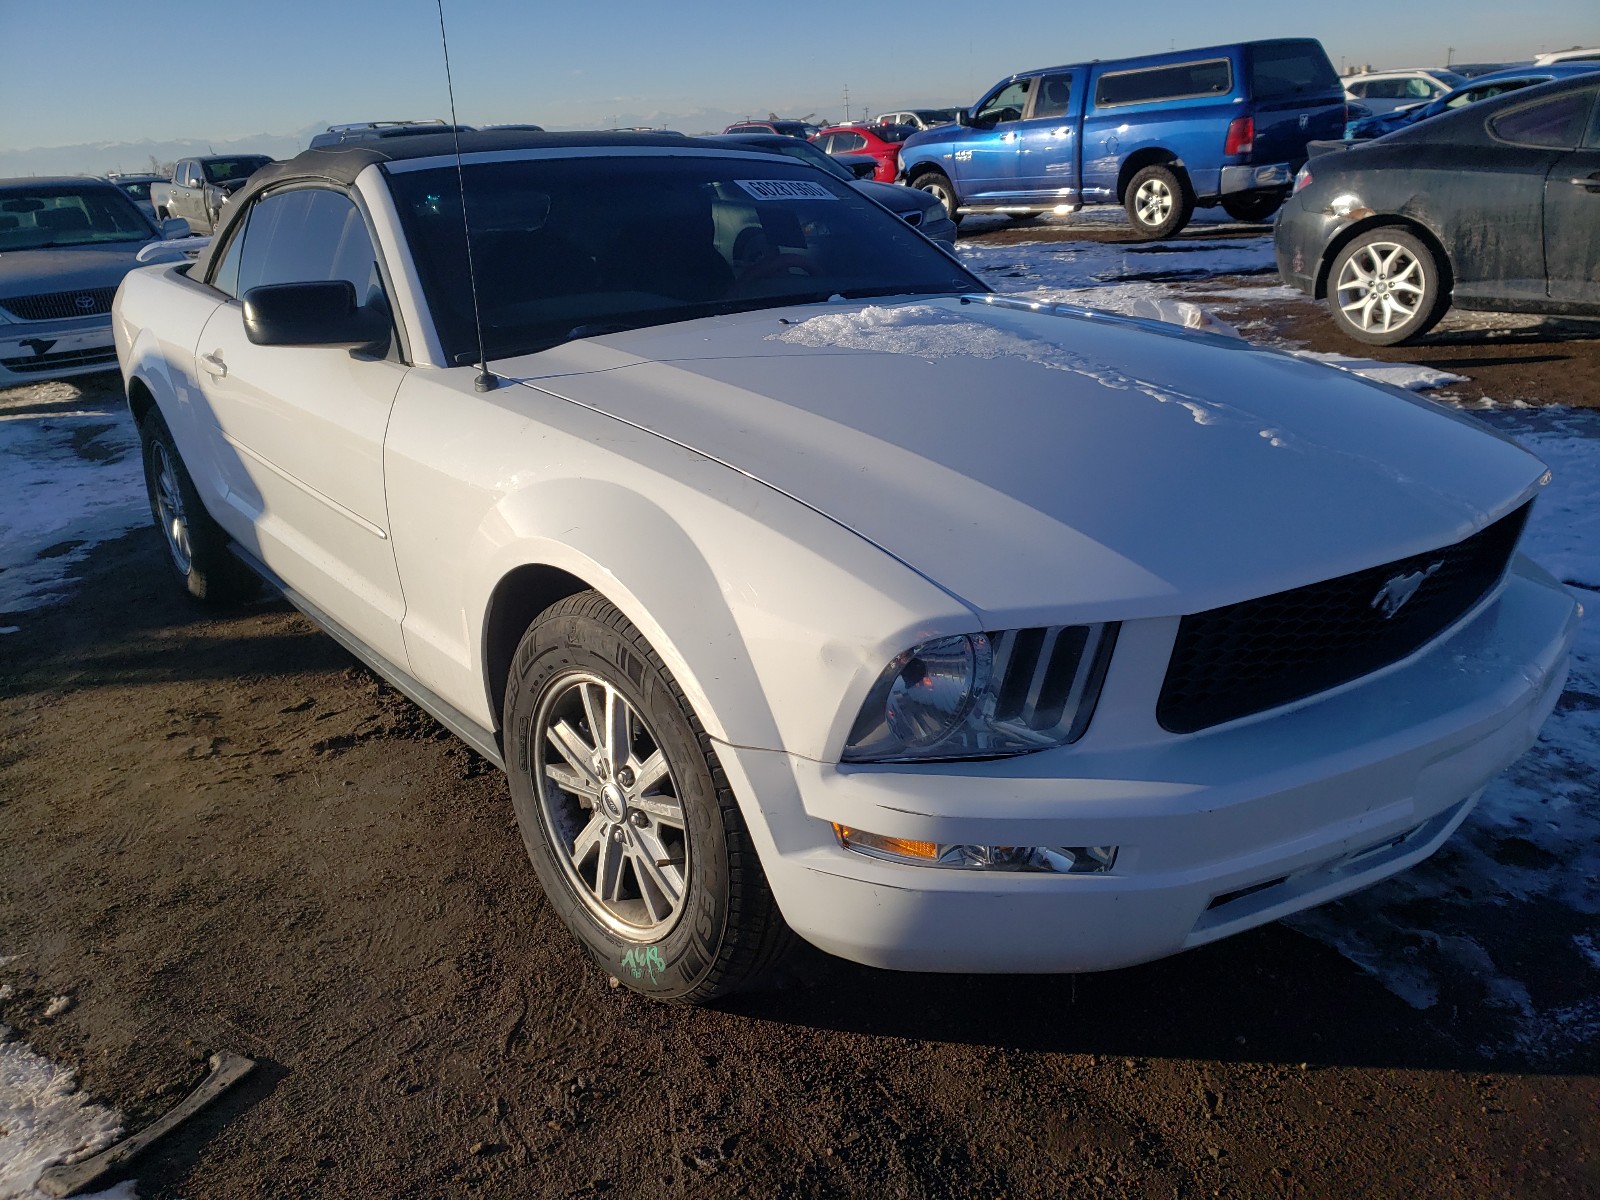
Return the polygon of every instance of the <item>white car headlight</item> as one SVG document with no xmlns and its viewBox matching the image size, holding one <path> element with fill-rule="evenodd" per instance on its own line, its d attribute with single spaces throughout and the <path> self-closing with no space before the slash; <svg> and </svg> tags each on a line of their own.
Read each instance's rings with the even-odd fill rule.
<svg viewBox="0 0 1600 1200">
<path fill-rule="evenodd" d="M 1101 624 L 1027 629 L 947 637 L 913 647 L 890 662 L 875 683 L 853 725 L 842 757 L 847 763 L 943 760 L 1014 755 L 1071 743 L 1081 736 L 1094 709 L 1118 626 Z"/>
</svg>

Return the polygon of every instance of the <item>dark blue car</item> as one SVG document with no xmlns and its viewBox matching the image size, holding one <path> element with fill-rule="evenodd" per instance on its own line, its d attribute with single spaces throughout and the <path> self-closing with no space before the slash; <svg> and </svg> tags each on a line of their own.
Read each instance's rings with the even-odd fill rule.
<svg viewBox="0 0 1600 1200">
<path fill-rule="evenodd" d="M 954 220 L 967 213 L 1032 214 L 1073 211 L 1086 204 L 1123 204 L 1136 231 L 1147 239 L 1171 236 L 1186 224 L 1195 208 L 1220 204 L 1237 220 L 1264 220 L 1282 203 L 1312 139 L 1337 139 L 1346 120 L 1344 90 L 1320 43 L 1313 39 L 1287 39 L 1235 44 L 1134 58 L 1055 67 L 1020 73 L 998 82 L 972 109 L 958 111 L 958 122 L 916 134 L 902 147 L 900 180 L 938 195 Z"/>
<path fill-rule="evenodd" d="M 1364 140 L 1376 138 L 1434 116 L 1512 91 L 1557 79 L 1600 71 L 1600 62 L 1574 62 L 1537 66 L 1522 66 L 1473 77 L 1469 83 L 1423 104 L 1350 122 L 1346 130 L 1346 140 Z"/>
</svg>

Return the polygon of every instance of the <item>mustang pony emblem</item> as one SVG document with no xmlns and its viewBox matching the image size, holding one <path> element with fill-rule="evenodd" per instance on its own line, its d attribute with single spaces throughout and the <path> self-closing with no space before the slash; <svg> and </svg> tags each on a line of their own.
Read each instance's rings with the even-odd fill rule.
<svg viewBox="0 0 1600 1200">
<path fill-rule="evenodd" d="M 1423 582 L 1443 566 L 1443 561 L 1437 561 L 1422 570 L 1389 579 L 1371 600 L 1370 607 L 1378 609 L 1385 620 L 1391 619 L 1409 602 Z"/>
</svg>

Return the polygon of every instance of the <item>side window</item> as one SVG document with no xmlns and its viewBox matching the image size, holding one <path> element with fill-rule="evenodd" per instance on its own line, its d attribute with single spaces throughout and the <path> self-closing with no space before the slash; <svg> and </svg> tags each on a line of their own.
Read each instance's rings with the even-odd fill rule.
<svg viewBox="0 0 1600 1200">
<path fill-rule="evenodd" d="M 1596 94 L 1592 90 L 1563 95 L 1503 112 L 1490 119 L 1489 130 L 1496 138 L 1516 145 L 1555 149 L 1574 149 L 1582 136 Z"/>
<path fill-rule="evenodd" d="M 1366 83 L 1356 83 L 1346 89 L 1348 94 L 1359 99 L 1369 97 L 1369 92 L 1370 84 Z"/>
<path fill-rule="evenodd" d="M 867 140 L 860 134 L 836 134 L 832 140 L 831 153 L 850 153 L 865 149 Z"/>
<path fill-rule="evenodd" d="M 1233 86 L 1232 63 L 1226 59 L 1214 59 L 1168 66 L 1111 73 L 1101 76 L 1096 89 L 1095 105 L 1105 107 L 1204 96 L 1223 95 L 1231 91 Z"/>
<path fill-rule="evenodd" d="M 1600 101 L 1594 104 L 1593 114 L 1583 144 L 1585 148 L 1600 150 Z"/>
<path fill-rule="evenodd" d="M 1426 79 L 1418 77 L 1406 80 L 1406 98 L 1415 99 L 1429 99 L 1435 95 L 1441 90 L 1438 85 Z"/>
<path fill-rule="evenodd" d="M 978 119 L 1003 122 L 1020 120 L 1026 108 L 1027 99 L 1033 79 L 1029 78 L 1015 81 L 1002 87 L 984 102 L 977 115 Z"/>
<path fill-rule="evenodd" d="M 1068 75 L 1043 76 L 1035 102 L 1033 119 L 1057 118 L 1066 115 L 1070 104 L 1072 77 Z"/>
<path fill-rule="evenodd" d="M 351 200 L 341 193 L 321 188 L 302 188 L 269 195 L 254 205 L 243 231 L 233 239 L 214 282 L 220 288 L 231 257 L 237 256 L 236 281 L 231 294 L 242 297 L 255 287 L 272 284 L 346 279 L 352 283 L 358 303 L 367 303 L 381 287 L 374 248 L 360 213 Z"/>
</svg>

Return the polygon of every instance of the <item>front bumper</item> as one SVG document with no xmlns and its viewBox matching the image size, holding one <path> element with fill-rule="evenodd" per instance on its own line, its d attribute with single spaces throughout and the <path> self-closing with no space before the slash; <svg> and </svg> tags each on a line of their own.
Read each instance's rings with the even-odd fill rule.
<svg viewBox="0 0 1600 1200">
<path fill-rule="evenodd" d="M 17 321 L 0 324 L 0 388 L 116 369 L 117 362 L 109 313 L 82 318 L 35 321 Z"/>
<path fill-rule="evenodd" d="M 1319 300 L 1318 283 L 1326 250 L 1340 230 L 1348 224 L 1348 219 L 1326 212 L 1309 210 L 1295 196 L 1291 198 L 1279 215 L 1274 227 L 1274 252 L 1279 273 L 1284 282 Z"/>
<path fill-rule="evenodd" d="M 1281 163 L 1254 165 L 1230 165 L 1221 167 L 1219 193 L 1223 195 L 1262 190 L 1285 189 L 1292 185 L 1299 164 Z"/>
<path fill-rule="evenodd" d="M 775 896 L 790 926 L 818 947 L 847 959 L 891 969 L 956 972 L 1070 972 L 1108 969 L 1147 961 L 1212 941 L 1367 886 L 1432 854 L 1464 819 L 1485 784 L 1529 748 L 1562 691 L 1579 610 L 1565 588 L 1520 557 L 1504 585 L 1463 622 L 1412 658 L 1307 702 L 1193 735 L 1177 737 L 1129 718 L 1131 695 L 1153 696 L 1176 622 L 1163 635 L 1154 621 L 1130 647 L 1127 625 L 1090 734 L 1074 747 L 994 762 L 852 769 L 774 752 L 717 746 L 745 809 Z M 901 865 L 841 849 L 833 835 L 831 821 L 893 837 L 949 843 L 1119 847 L 1115 867 L 1102 875 L 1010 874 Z"/>
</svg>

